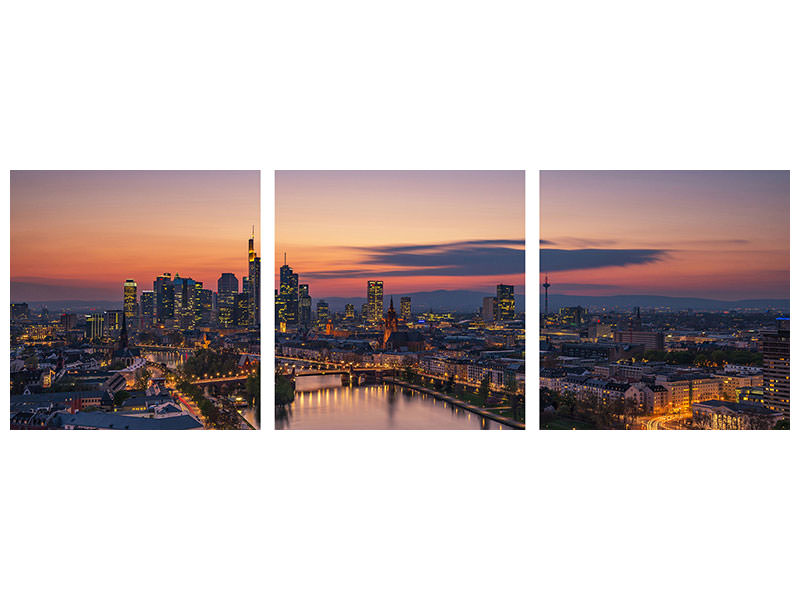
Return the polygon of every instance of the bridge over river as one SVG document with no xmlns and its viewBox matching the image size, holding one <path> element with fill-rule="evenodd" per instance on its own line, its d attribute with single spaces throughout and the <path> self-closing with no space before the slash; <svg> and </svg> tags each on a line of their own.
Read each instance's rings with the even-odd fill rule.
<svg viewBox="0 0 800 600">
<path fill-rule="evenodd" d="M 381 378 L 393 372 L 391 367 L 379 365 L 356 366 L 351 363 L 305 359 L 290 357 L 276 356 L 276 364 L 283 369 L 285 373 L 293 378 L 329 375 L 341 375 L 351 378 Z"/>
</svg>

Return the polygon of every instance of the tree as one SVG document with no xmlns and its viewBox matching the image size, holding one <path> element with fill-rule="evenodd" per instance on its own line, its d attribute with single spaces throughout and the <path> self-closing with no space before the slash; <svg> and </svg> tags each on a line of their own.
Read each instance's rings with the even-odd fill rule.
<svg viewBox="0 0 800 600">
<path fill-rule="evenodd" d="M 519 411 L 522 405 L 521 401 L 520 396 L 516 394 L 512 394 L 510 397 L 510 406 L 512 414 L 512 418 L 517 421 L 520 421 L 519 415 Z"/>
<path fill-rule="evenodd" d="M 549 407 L 554 407 L 557 397 L 557 393 L 550 389 L 545 387 L 546 388 L 540 388 L 539 395 L 539 407 L 540 415 L 544 413 L 545 409 Z"/>
<path fill-rule="evenodd" d="M 290 404 L 294 399 L 294 391 L 291 380 L 290 378 L 284 375 L 280 375 L 276 374 L 275 379 L 275 398 L 276 406 L 284 406 Z"/>
<path fill-rule="evenodd" d="M 260 366 L 256 371 L 256 373 L 250 374 L 247 379 L 245 385 L 245 393 L 251 406 L 255 405 L 260 397 Z"/>
<path fill-rule="evenodd" d="M 511 394 L 515 394 L 518 388 L 517 384 L 516 375 L 515 373 L 510 371 L 506 371 L 504 377 L 504 386 L 507 391 Z"/>
<path fill-rule="evenodd" d="M 490 390 L 490 376 L 487 372 L 482 381 L 478 392 L 479 396 L 485 403 L 488 399 Z"/>
<path fill-rule="evenodd" d="M 142 367 L 137 369 L 135 373 L 134 389 L 141 390 L 146 390 L 149 384 L 151 377 L 150 371 L 146 367 Z"/>
<path fill-rule="evenodd" d="M 574 413 L 577 402 L 577 399 L 574 392 L 563 392 L 558 399 L 557 413 L 562 416 L 572 417 Z"/>
<path fill-rule="evenodd" d="M 776 430 L 789 430 L 790 428 L 790 420 L 787 418 L 783 418 L 785 419 L 780 419 L 776 424 L 774 428 Z"/>
<path fill-rule="evenodd" d="M 123 403 L 126 400 L 130 397 L 130 393 L 125 390 L 120 390 L 113 395 L 113 402 L 115 407 L 120 407 Z"/>
</svg>

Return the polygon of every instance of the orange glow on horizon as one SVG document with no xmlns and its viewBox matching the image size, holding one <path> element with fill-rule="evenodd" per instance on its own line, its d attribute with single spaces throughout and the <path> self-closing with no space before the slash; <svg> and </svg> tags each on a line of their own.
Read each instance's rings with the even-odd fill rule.
<svg viewBox="0 0 800 600">
<path fill-rule="evenodd" d="M 122 283 L 129 278 L 137 282 L 139 292 L 152 289 L 154 279 L 164 272 L 190 277 L 214 290 L 221 272 L 233 272 L 240 281 L 247 273 L 247 245 L 252 225 L 259 225 L 259 172 L 12 172 L 11 201 L 11 278 L 13 283 L 42 287 L 42 294 L 62 292 L 58 299 L 122 300 Z M 69 298 L 64 296 L 83 291 L 86 295 Z"/>
</svg>

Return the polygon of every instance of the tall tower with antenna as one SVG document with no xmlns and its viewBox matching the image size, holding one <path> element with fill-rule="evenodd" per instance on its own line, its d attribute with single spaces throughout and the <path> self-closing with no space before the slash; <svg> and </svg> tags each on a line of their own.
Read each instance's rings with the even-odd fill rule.
<svg viewBox="0 0 800 600">
<path fill-rule="evenodd" d="M 253 224 L 251 235 L 248 241 L 248 275 L 249 295 L 248 302 L 250 326 L 257 327 L 260 325 L 260 260 L 254 248 L 254 226 Z"/>
<path fill-rule="evenodd" d="M 549 278 L 546 274 L 545 281 L 542 285 L 544 289 L 545 295 L 545 312 L 544 310 L 545 317 L 548 313 L 549 315 L 548 304 L 548 290 L 551 285 L 549 282 Z"/>
</svg>

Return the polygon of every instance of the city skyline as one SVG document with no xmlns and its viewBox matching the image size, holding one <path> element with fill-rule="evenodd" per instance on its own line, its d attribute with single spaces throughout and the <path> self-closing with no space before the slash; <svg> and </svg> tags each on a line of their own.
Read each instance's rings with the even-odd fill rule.
<svg viewBox="0 0 800 600">
<path fill-rule="evenodd" d="M 313 297 L 363 297 L 367 280 L 383 280 L 387 290 L 409 293 L 448 289 L 490 291 L 500 282 L 515 285 L 520 293 L 524 293 L 524 189 L 524 171 L 277 171 L 276 176 L 276 288 L 279 284 L 278 273 L 285 260 L 309 285 Z"/>
<path fill-rule="evenodd" d="M 124 282 L 130 278 L 137 283 L 139 291 L 151 290 L 156 277 L 166 272 L 203 282 L 205 288 L 214 290 L 221 273 L 232 272 L 240 280 L 248 275 L 247 240 L 255 226 L 256 241 L 259 237 L 260 175 L 259 171 L 11 171 L 11 302 L 56 302 L 60 301 L 121 302 Z M 57 240 L 51 244 L 41 240 Z"/>
<path fill-rule="evenodd" d="M 671 296 L 688 296 L 720 300 L 735 300 L 772 298 L 781 299 L 789 297 L 789 171 L 542 171 L 540 181 L 540 285 L 549 273 L 552 294 L 603 296 L 641 294 Z"/>
</svg>

